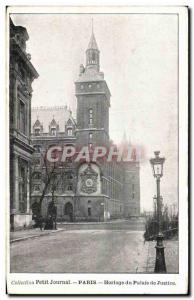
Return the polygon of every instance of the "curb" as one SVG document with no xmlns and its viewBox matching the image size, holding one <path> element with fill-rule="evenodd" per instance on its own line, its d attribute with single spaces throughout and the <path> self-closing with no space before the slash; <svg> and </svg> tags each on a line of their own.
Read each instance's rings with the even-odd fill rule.
<svg viewBox="0 0 194 300">
<path fill-rule="evenodd" d="M 40 234 L 29 236 L 15 239 L 11 240 L 10 239 L 10 244 L 22 241 L 29 239 L 37 238 L 38 237 L 45 236 L 56 233 L 67 230 L 65 229 L 59 229 L 59 230 L 48 232 L 47 232 Z"/>
</svg>

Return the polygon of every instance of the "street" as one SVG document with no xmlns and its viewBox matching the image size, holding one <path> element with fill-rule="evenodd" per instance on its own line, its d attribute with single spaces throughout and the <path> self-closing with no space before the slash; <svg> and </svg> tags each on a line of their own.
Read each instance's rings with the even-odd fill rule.
<svg viewBox="0 0 194 300">
<path fill-rule="evenodd" d="M 117 273 L 124 272 L 128 273 L 145 272 L 148 250 L 148 242 L 145 246 L 143 236 L 143 231 L 113 230 L 75 230 L 71 231 L 64 231 L 51 235 L 27 240 L 17 243 L 11 244 L 11 272 L 31 272 L 35 273 L 42 272 L 55 273 L 84 272 L 103 272 L 112 272 Z"/>
</svg>

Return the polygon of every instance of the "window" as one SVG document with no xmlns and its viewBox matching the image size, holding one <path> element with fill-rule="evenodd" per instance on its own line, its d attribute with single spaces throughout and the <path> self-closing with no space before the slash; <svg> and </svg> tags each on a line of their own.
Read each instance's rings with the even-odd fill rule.
<svg viewBox="0 0 194 300">
<path fill-rule="evenodd" d="M 52 136 L 56 136 L 56 128 L 51 128 L 51 134 Z"/>
<path fill-rule="evenodd" d="M 21 132 L 25 134 L 26 132 L 26 122 L 25 118 L 26 120 L 25 111 L 25 105 L 21 100 L 20 103 L 20 108 L 19 123 L 19 128 Z"/>
<path fill-rule="evenodd" d="M 132 190 L 134 193 L 134 184 L 132 184 Z"/>
<path fill-rule="evenodd" d="M 95 62 L 96 57 L 94 51 L 92 54 L 92 61 Z"/>
<path fill-rule="evenodd" d="M 39 172 L 35 172 L 33 178 L 36 179 L 40 180 L 41 178 L 41 173 Z"/>
<path fill-rule="evenodd" d="M 27 198 L 27 186 L 26 175 L 27 177 L 26 167 L 22 164 L 19 169 L 20 180 L 19 183 L 19 210 L 21 213 L 25 213 L 26 212 L 27 204 L 26 202 Z"/>
<path fill-rule="evenodd" d="M 39 192 L 40 190 L 40 185 L 34 185 L 34 189 L 32 190 Z"/>
<path fill-rule="evenodd" d="M 89 143 L 89 149 L 92 149 L 93 144 L 91 143 Z"/>
<path fill-rule="evenodd" d="M 40 129 L 38 128 L 36 129 L 35 130 L 35 136 L 40 136 Z"/>
<path fill-rule="evenodd" d="M 88 216 L 91 216 L 91 207 L 88 207 Z"/>
<path fill-rule="evenodd" d="M 73 134 L 72 128 L 68 128 L 67 130 L 67 134 L 68 136 L 72 136 Z"/>
<path fill-rule="evenodd" d="M 71 174 L 67 174 L 67 179 L 72 180 L 73 179 L 73 175 Z"/>
<path fill-rule="evenodd" d="M 92 139 L 93 135 L 92 133 L 89 133 L 89 139 Z"/>
<path fill-rule="evenodd" d="M 73 190 L 73 186 L 72 185 L 68 185 L 67 188 L 68 191 L 72 191 Z"/>
<path fill-rule="evenodd" d="M 66 162 L 72 163 L 72 157 L 66 157 Z"/>
<path fill-rule="evenodd" d="M 34 148 L 37 153 L 40 153 L 41 151 L 41 145 L 34 145 Z"/>
<path fill-rule="evenodd" d="M 39 166 L 40 166 L 41 162 L 40 159 L 34 159 L 33 162 L 34 165 Z"/>
<path fill-rule="evenodd" d="M 93 111 L 90 107 L 89 112 L 89 124 L 93 124 Z"/>
<path fill-rule="evenodd" d="M 135 197 L 135 193 L 133 191 L 132 195 L 132 199 L 136 198 Z"/>
</svg>

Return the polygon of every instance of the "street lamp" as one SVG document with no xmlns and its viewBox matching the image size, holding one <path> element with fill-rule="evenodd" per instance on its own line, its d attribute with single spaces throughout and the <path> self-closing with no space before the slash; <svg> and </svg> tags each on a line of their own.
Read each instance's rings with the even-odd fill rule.
<svg viewBox="0 0 194 300">
<path fill-rule="evenodd" d="M 160 151 L 155 151 L 154 154 L 155 154 L 155 158 L 151 158 L 150 161 L 153 171 L 153 175 L 156 179 L 157 189 L 157 198 L 156 196 L 157 204 L 157 214 L 158 230 L 156 247 L 156 255 L 155 268 L 154 272 L 157 273 L 166 273 L 166 268 L 164 251 L 163 238 L 162 230 L 161 225 L 161 206 L 160 187 L 160 179 L 163 175 L 163 166 L 165 159 L 166 158 L 163 158 L 159 157 Z"/>
</svg>

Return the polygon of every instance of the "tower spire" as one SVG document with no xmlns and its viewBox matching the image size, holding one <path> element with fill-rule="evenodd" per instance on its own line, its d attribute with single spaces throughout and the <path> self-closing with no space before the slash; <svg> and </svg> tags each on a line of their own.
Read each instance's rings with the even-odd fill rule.
<svg viewBox="0 0 194 300">
<path fill-rule="evenodd" d="M 93 33 L 93 17 L 92 19 L 92 35 Z"/>
<path fill-rule="evenodd" d="M 97 43 L 94 35 L 93 28 L 93 17 L 91 20 L 92 30 L 91 37 L 89 42 L 88 47 L 86 51 L 86 68 L 90 68 L 95 69 L 98 71 L 99 71 L 99 55 L 100 51 L 99 51 Z"/>
</svg>

